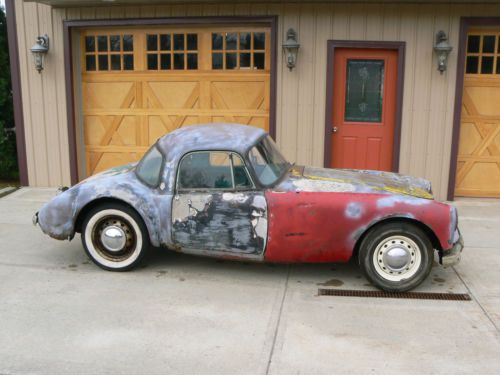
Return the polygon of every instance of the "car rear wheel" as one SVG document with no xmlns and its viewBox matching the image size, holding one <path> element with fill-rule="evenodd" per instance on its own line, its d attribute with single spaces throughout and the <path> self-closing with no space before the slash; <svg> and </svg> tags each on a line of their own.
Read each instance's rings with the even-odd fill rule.
<svg viewBox="0 0 500 375">
<path fill-rule="evenodd" d="M 131 269 L 139 263 L 144 255 L 145 251 L 149 248 L 149 239 L 147 230 L 140 216 L 132 209 L 124 205 L 116 204 L 104 204 L 91 209 L 85 218 L 82 227 L 82 241 L 85 251 L 95 264 L 104 269 L 112 271 L 126 271 Z"/>
<path fill-rule="evenodd" d="M 420 228 L 408 223 L 390 223 L 373 228 L 362 241 L 359 252 L 359 262 L 361 269 L 367 278 L 377 287 L 383 290 L 393 292 L 401 292 L 410 290 L 422 283 L 431 271 L 433 259 L 433 247 L 427 235 Z"/>
</svg>

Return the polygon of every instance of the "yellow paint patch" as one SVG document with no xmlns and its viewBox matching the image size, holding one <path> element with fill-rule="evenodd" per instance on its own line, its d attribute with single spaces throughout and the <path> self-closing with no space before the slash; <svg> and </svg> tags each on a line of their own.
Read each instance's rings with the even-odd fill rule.
<svg viewBox="0 0 500 375">
<path fill-rule="evenodd" d="M 420 188 L 408 189 L 388 186 L 380 187 L 370 185 L 370 188 L 376 190 L 389 192 L 393 193 L 398 194 L 408 195 L 420 198 L 429 199 L 433 199 L 433 195 L 425 190 Z M 342 179 L 325 177 L 312 175 L 308 175 L 304 174 L 303 177 L 314 180 L 328 181 L 332 182 L 348 184 L 353 185 L 359 185 L 364 183 L 357 181 L 356 182 L 346 179 Z"/>
</svg>

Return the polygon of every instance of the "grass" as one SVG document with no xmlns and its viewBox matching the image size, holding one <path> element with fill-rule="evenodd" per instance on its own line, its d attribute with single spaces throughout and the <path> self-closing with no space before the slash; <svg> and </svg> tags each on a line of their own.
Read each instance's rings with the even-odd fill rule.
<svg viewBox="0 0 500 375">
<path fill-rule="evenodd" d="M 1 188 L 10 187 L 19 187 L 20 185 L 19 181 L 17 180 L 0 180 L 0 190 Z"/>
</svg>

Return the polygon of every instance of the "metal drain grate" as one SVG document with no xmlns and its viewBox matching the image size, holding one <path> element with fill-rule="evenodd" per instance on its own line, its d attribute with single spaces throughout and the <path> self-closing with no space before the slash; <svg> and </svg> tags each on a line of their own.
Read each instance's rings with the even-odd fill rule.
<svg viewBox="0 0 500 375">
<path fill-rule="evenodd" d="M 394 293 L 382 291 L 345 290 L 337 289 L 320 289 L 318 291 L 318 296 L 330 296 L 353 297 L 383 298 L 412 299 L 435 300 L 462 301 L 470 301 L 471 297 L 467 294 L 457 294 L 422 292 L 408 292 L 400 293 L 394 292 Z"/>
</svg>

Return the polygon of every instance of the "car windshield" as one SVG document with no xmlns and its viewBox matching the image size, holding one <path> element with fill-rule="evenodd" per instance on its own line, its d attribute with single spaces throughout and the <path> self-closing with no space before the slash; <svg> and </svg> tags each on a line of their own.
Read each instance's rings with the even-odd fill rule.
<svg viewBox="0 0 500 375">
<path fill-rule="evenodd" d="M 249 151 L 249 159 L 252 166 L 258 179 L 262 185 L 269 186 L 278 181 L 289 168 L 290 164 L 282 155 L 273 141 L 270 136 L 266 136 L 256 145 Z"/>
<path fill-rule="evenodd" d="M 139 179 L 148 185 L 153 187 L 157 186 L 160 178 L 160 175 L 163 158 L 162 155 L 154 144 L 141 160 L 136 168 L 136 172 Z"/>
</svg>

